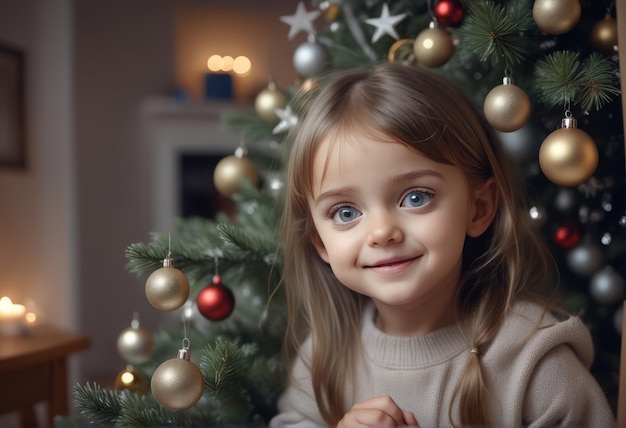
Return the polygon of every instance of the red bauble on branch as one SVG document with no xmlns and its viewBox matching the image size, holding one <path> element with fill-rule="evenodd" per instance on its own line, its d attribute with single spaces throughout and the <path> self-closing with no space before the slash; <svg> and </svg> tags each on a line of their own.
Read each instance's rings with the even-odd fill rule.
<svg viewBox="0 0 626 428">
<path fill-rule="evenodd" d="M 581 235 L 579 229 L 573 224 L 569 222 L 558 227 L 554 235 L 554 240 L 556 244 L 560 247 L 564 249 L 568 249 L 573 247 L 577 245 L 580 241 Z"/>
<path fill-rule="evenodd" d="M 440 0 L 436 2 L 434 9 L 434 15 L 437 22 L 441 25 L 452 27 L 459 26 L 463 21 L 465 14 L 465 9 L 461 0 Z"/>
<path fill-rule="evenodd" d="M 231 290 L 223 284 L 219 275 L 214 275 L 211 283 L 199 292 L 196 302 L 198 310 L 203 316 L 212 321 L 220 321 L 228 317 L 233 311 L 235 304 L 235 297 Z"/>
</svg>

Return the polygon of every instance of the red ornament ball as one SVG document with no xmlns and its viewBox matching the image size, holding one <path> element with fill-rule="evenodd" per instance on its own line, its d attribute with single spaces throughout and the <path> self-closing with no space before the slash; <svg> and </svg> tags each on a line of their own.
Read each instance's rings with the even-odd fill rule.
<svg viewBox="0 0 626 428">
<path fill-rule="evenodd" d="M 461 0 L 440 0 L 435 4 L 434 11 L 434 15 L 438 24 L 450 27 L 455 27 L 461 24 L 465 15 L 465 9 Z"/>
<path fill-rule="evenodd" d="M 579 229 L 575 225 L 571 224 L 566 224 L 557 228 L 554 236 L 554 240 L 556 244 L 560 247 L 564 249 L 568 249 L 573 247 L 579 243 L 581 237 Z"/>
<path fill-rule="evenodd" d="M 235 298 L 233 293 L 229 288 L 222 284 L 219 276 L 215 276 L 210 284 L 200 291 L 197 297 L 196 301 L 199 312 L 206 318 L 212 321 L 220 321 L 228 317 L 233 311 L 235 304 Z"/>
</svg>

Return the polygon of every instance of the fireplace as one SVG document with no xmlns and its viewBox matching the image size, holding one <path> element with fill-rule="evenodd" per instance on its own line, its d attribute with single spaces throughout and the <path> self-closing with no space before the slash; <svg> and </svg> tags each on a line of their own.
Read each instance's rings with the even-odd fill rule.
<svg viewBox="0 0 626 428">
<path fill-rule="evenodd" d="M 174 233 L 175 219 L 196 216 L 211 218 L 219 211 L 229 212 L 233 209 L 234 203 L 218 193 L 213 184 L 213 172 L 218 162 L 225 156 L 232 155 L 239 144 L 241 137 L 223 126 L 221 116 L 224 112 L 236 110 L 243 111 L 251 107 L 227 101 L 201 102 L 186 102 L 182 103 L 170 98 L 149 98 L 142 106 L 142 158 L 147 161 L 144 188 L 149 189 L 150 199 L 148 204 L 151 218 L 150 223 L 151 230 L 160 233 Z"/>
</svg>

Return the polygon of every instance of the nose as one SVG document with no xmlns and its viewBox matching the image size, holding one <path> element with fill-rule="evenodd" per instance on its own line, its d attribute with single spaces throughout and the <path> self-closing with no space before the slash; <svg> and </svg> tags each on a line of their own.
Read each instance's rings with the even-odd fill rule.
<svg viewBox="0 0 626 428">
<path fill-rule="evenodd" d="M 390 212 L 384 211 L 386 212 L 372 213 L 370 212 L 366 220 L 367 224 L 367 244 L 370 246 L 385 246 L 394 243 L 402 242 L 404 234 L 396 218 Z"/>
</svg>

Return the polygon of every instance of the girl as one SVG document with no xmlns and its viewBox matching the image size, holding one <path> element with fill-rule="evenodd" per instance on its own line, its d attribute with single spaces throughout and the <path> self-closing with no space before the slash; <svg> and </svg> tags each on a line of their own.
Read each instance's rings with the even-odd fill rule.
<svg viewBox="0 0 626 428">
<path fill-rule="evenodd" d="M 284 217 L 285 260 L 284 277 L 288 302 L 289 322 L 286 344 L 296 351 L 289 384 L 278 404 L 280 413 L 271 421 L 271 426 L 302 425 L 371 426 L 522 426 L 612 426 L 615 421 L 603 393 L 588 371 L 593 357 L 592 339 L 580 319 L 573 317 L 560 321 L 548 312 L 547 301 L 540 300 L 536 292 L 551 279 L 549 259 L 534 232 L 520 186 L 498 140 L 469 100 L 443 78 L 417 68 L 384 63 L 367 70 L 345 71 L 319 86 L 293 134 Z"/>
</svg>

